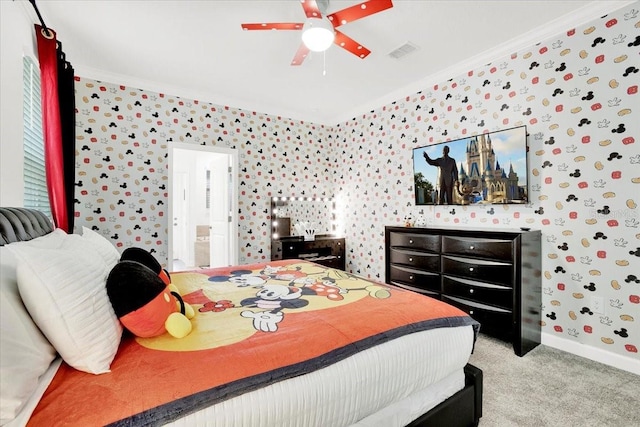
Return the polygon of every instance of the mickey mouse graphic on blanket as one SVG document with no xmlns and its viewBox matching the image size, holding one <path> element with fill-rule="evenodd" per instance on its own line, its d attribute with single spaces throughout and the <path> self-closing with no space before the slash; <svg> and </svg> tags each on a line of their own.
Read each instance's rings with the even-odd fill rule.
<svg viewBox="0 0 640 427">
<path fill-rule="evenodd" d="M 266 276 L 272 279 L 277 280 L 289 281 L 289 286 L 297 286 L 303 288 L 302 295 L 312 295 L 323 296 L 331 300 L 339 301 L 343 299 L 342 294 L 346 294 L 347 290 L 343 289 L 336 285 L 336 279 L 326 276 L 319 279 L 315 276 L 319 274 L 308 274 L 301 271 L 301 267 L 291 268 L 287 266 L 275 266 L 267 265 L 261 272 L 261 276 Z"/>
<path fill-rule="evenodd" d="M 282 309 L 295 309 L 307 306 L 310 303 L 306 300 L 300 299 L 303 294 L 303 289 L 291 286 L 266 284 L 256 293 L 256 297 L 248 298 L 241 301 L 240 305 L 244 307 L 252 307 L 266 310 L 258 313 L 246 309 L 239 314 L 243 317 L 253 319 L 254 329 L 266 332 L 274 332 L 278 329 L 277 325 L 283 318 Z"/>
<path fill-rule="evenodd" d="M 242 317 L 253 319 L 253 325 L 256 330 L 267 332 L 274 332 L 278 331 L 278 324 L 284 319 L 283 309 L 299 309 L 309 305 L 309 301 L 302 297 L 318 296 L 332 302 L 338 302 L 344 300 L 345 295 L 350 291 L 368 291 L 370 296 L 379 299 L 385 299 L 390 295 L 388 289 L 377 286 L 370 286 L 358 288 L 344 289 L 338 286 L 335 279 L 325 274 L 320 274 L 320 279 L 311 274 L 306 274 L 297 269 L 292 271 L 291 269 L 284 271 L 268 266 L 262 273 L 269 269 L 271 277 L 281 280 L 292 280 L 286 285 L 276 285 L 267 283 L 256 293 L 256 297 L 248 298 L 241 301 L 240 306 L 264 309 L 266 311 L 256 312 L 245 310 L 240 313 Z"/>
<path fill-rule="evenodd" d="M 383 300 L 391 297 L 391 289 L 383 284 L 375 283 L 343 271 L 331 269 L 312 263 L 289 263 L 284 265 L 272 264 L 251 270 L 234 267 L 218 269 L 215 275 L 207 275 L 197 271 L 175 273 L 172 277 L 185 302 L 193 307 L 196 315 L 191 320 L 193 327 L 192 333 L 178 341 L 166 335 L 150 338 L 135 338 L 141 345 L 152 349 L 170 351 L 194 351 L 230 345 L 258 334 L 276 334 L 289 325 L 295 325 L 298 315 L 321 310 L 331 310 L 352 304 L 364 298 Z M 284 322 L 291 315 L 291 323 Z"/>
</svg>

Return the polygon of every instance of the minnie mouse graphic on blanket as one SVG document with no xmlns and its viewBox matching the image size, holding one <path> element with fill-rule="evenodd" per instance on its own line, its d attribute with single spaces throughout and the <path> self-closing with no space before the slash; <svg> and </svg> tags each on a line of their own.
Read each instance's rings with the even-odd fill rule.
<svg viewBox="0 0 640 427">
<path fill-rule="evenodd" d="M 249 270 L 235 270 L 226 275 L 208 277 L 209 282 L 221 284 L 235 283 L 237 287 L 249 287 L 257 289 L 254 295 L 241 299 L 238 304 L 227 302 L 225 309 L 240 307 L 245 309 L 240 312 L 241 317 L 252 320 L 253 327 L 256 331 L 269 332 L 276 332 L 286 313 L 302 309 L 321 309 L 334 302 L 342 302 L 349 292 L 367 291 L 358 297 L 369 296 L 382 299 L 390 295 L 388 289 L 381 285 L 353 287 L 338 285 L 356 281 L 356 276 L 330 269 L 309 268 L 310 264 L 280 266 L 268 265 L 258 272 L 254 273 Z M 192 294 L 185 294 L 183 299 L 193 305 L 202 304 L 215 304 L 206 288 Z M 207 310 L 204 306 L 199 312 Z"/>
</svg>

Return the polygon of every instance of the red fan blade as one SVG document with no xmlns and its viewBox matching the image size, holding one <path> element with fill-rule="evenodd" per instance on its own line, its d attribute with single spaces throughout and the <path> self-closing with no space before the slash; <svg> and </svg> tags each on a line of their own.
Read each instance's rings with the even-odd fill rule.
<svg viewBox="0 0 640 427">
<path fill-rule="evenodd" d="M 303 23 L 250 23 L 246 24 L 241 24 L 242 30 L 301 30 L 303 26 Z"/>
<path fill-rule="evenodd" d="M 369 0 L 361 3 L 330 14 L 327 17 L 335 28 L 345 24 L 371 15 L 390 8 L 394 6 L 391 0 Z"/>
<path fill-rule="evenodd" d="M 322 16 L 316 1 L 314 0 L 300 0 L 303 9 L 308 19 L 314 17 L 319 18 Z"/>
<path fill-rule="evenodd" d="M 298 66 L 302 64 L 310 50 L 303 44 L 305 43 L 301 43 L 291 63 L 292 66 Z"/>
<path fill-rule="evenodd" d="M 371 52 L 371 51 L 360 44 L 343 33 L 335 29 L 335 39 L 334 43 L 355 55 L 361 58 L 367 57 Z"/>
</svg>

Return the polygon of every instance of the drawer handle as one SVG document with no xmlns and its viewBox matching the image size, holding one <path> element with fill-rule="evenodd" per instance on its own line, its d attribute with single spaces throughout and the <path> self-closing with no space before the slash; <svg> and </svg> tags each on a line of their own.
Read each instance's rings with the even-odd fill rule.
<svg viewBox="0 0 640 427">
<path fill-rule="evenodd" d="M 475 293 L 474 292 L 474 289 L 470 289 L 469 292 L 471 294 Z"/>
<path fill-rule="evenodd" d="M 413 258 L 410 257 L 409 260 L 411 262 L 413 262 Z"/>
<path fill-rule="evenodd" d="M 475 249 L 474 245 L 470 245 L 469 248 L 470 250 L 474 250 Z"/>
<path fill-rule="evenodd" d="M 409 241 L 410 244 L 413 244 L 414 242 L 411 238 Z"/>
<path fill-rule="evenodd" d="M 471 309 L 469 312 L 470 315 L 473 315 L 474 313 L 473 309 L 472 311 Z"/>
<path fill-rule="evenodd" d="M 474 270 L 474 267 L 470 267 L 469 270 L 471 272 L 475 271 Z"/>
<path fill-rule="evenodd" d="M 411 280 L 413 280 L 414 276 L 410 275 L 409 278 Z"/>
<path fill-rule="evenodd" d="M 293 246 L 291 246 L 290 245 L 289 250 L 293 250 Z"/>
</svg>

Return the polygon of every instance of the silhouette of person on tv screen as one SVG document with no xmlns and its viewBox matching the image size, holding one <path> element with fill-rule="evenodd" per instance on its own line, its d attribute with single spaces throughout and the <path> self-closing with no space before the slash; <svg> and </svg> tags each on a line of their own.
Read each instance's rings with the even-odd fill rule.
<svg viewBox="0 0 640 427">
<path fill-rule="evenodd" d="M 440 173 L 439 184 L 440 188 L 439 193 L 439 204 L 453 204 L 453 190 L 458 181 L 458 174 L 457 165 L 455 159 L 449 157 L 449 147 L 445 145 L 443 148 L 443 156 L 436 159 L 431 159 L 425 151 L 423 154 L 427 163 L 432 166 L 436 166 L 440 168 Z"/>
</svg>

